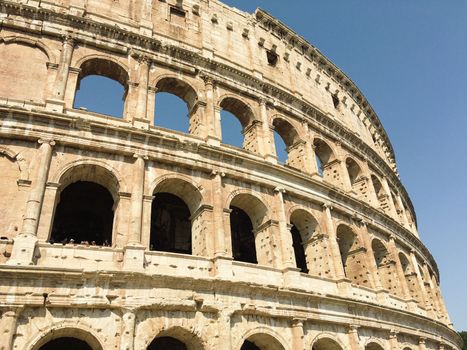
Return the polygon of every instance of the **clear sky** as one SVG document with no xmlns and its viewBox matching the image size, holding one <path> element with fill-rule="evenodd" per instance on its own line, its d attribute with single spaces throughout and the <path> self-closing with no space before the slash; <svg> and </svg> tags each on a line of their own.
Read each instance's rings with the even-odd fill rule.
<svg viewBox="0 0 467 350">
<path fill-rule="evenodd" d="M 252 13 L 257 7 L 261 7 L 282 21 L 317 47 L 356 83 L 375 109 L 392 141 L 402 181 L 410 194 L 416 210 L 421 238 L 435 257 L 441 272 L 441 287 L 454 325 L 459 330 L 467 330 L 467 227 L 462 221 L 467 215 L 467 121 L 465 107 L 467 100 L 467 0 L 291 0 L 223 0 L 227 4 Z M 165 114 L 169 119 L 176 115 L 187 116 L 187 109 L 172 109 L 175 103 L 166 96 L 156 101 L 156 115 Z M 88 106 L 87 97 L 96 100 L 96 96 L 78 96 L 76 106 Z M 232 118 L 222 118 L 233 123 L 226 130 L 239 130 L 240 125 Z M 187 118 L 179 118 L 181 131 L 187 128 Z M 105 106 L 105 96 L 99 96 L 99 102 Z M 111 96 L 115 90 L 103 89 Z"/>
<path fill-rule="evenodd" d="M 467 91 L 467 1 L 463 0 L 389 0 L 223 0 L 227 4 L 252 13 L 258 6 L 282 21 L 318 48 L 356 83 L 368 99 L 379 116 L 393 144 L 402 181 L 409 193 L 416 209 L 421 239 L 426 244 L 438 263 L 441 274 L 441 288 L 455 327 L 459 330 L 467 330 L 467 225 L 462 222 L 467 216 L 467 120 L 466 113 Z"/>
</svg>

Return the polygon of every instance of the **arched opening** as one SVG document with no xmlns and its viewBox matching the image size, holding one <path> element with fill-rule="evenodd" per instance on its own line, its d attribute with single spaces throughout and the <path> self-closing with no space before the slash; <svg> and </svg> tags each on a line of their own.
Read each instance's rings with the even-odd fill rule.
<svg viewBox="0 0 467 350">
<path fill-rule="evenodd" d="M 365 350 L 384 350 L 384 348 L 379 344 L 375 342 L 370 342 L 365 346 Z"/>
<path fill-rule="evenodd" d="M 378 201 L 377 205 L 386 212 L 389 209 L 388 204 L 388 197 L 385 192 L 381 182 L 376 176 L 372 174 L 371 179 L 375 193 L 377 201 Z"/>
<path fill-rule="evenodd" d="M 334 340 L 330 338 L 321 338 L 314 342 L 313 347 L 312 345 L 312 350 L 342 350 L 342 347 Z"/>
<path fill-rule="evenodd" d="M 184 201 L 178 197 L 170 193 L 159 192 L 155 195 L 152 204 L 150 243 L 150 250 L 162 251 L 185 254 L 192 254 L 192 234 L 190 214 L 190 210 Z"/>
<path fill-rule="evenodd" d="M 353 190 L 357 190 L 357 185 L 358 183 L 361 179 L 362 172 L 360 166 L 351 158 L 347 158 L 346 161 L 346 165 L 351 185 Z"/>
<path fill-rule="evenodd" d="M 267 208 L 259 199 L 252 195 L 248 194 L 238 194 L 232 200 L 230 204 L 230 217 L 231 239 L 232 256 L 234 260 L 252 263 L 268 264 L 269 247 L 265 243 L 268 239 L 266 234 L 267 228 L 257 231 L 265 220 L 267 212 Z M 261 250 L 256 242 L 262 239 L 264 239 Z"/>
<path fill-rule="evenodd" d="M 231 205 L 230 221 L 232 245 L 232 253 L 234 260 L 239 261 L 256 264 L 257 262 L 255 239 L 252 222 L 248 215 L 241 209 Z"/>
<path fill-rule="evenodd" d="M 177 339 L 172 337 L 158 337 L 160 338 L 155 338 L 152 342 L 148 347 L 147 350 L 188 350 L 187 346 L 184 343 Z"/>
<path fill-rule="evenodd" d="M 179 79 L 169 77 L 163 78 L 157 82 L 156 87 L 155 108 L 154 125 L 169 129 L 187 133 L 191 133 L 196 134 L 200 123 L 199 114 L 196 107 L 198 99 L 196 92 L 189 84 Z"/>
<path fill-rule="evenodd" d="M 295 257 L 298 269 L 299 267 L 302 272 L 314 275 L 323 275 L 328 270 L 326 266 L 327 262 L 326 255 L 327 250 L 323 236 L 319 234 L 319 225 L 315 218 L 305 210 L 301 209 L 297 209 L 291 215 L 290 222 L 292 226 L 291 232 L 293 236 Z M 299 238 L 301 249 L 297 250 L 296 248 Z"/>
<path fill-rule="evenodd" d="M 50 60 L 45 51 L 33 44 L 21 42 L 13 42 L 5 43 L 0 42 L 0 72 L 2 72 L 2 80 L 4 83 L 0 85 L 0 96 L 5 98 L 26 101 L 44 102 L 48 75 L 47 68 L 47 64 Z"/>
<path fill-rule="evenodd" d="M 275 338 L 271 334 L 259 333 L 250 336 L 244 341 L 242 345 L 241 350 L 284 350 L 283 345 Z"/>
<path fill-rule="evenodd" d="M 306 259 L 305 251 L 302 240 L 302 237 L 299 231 L 296 226 L 292 226 L 291 231 L 295 259 L 297 268 L 299 268 L 302 273 L 308 273 L 308 269 Z"/>
<path fill-rule="evenodd" d="M 281 118 L 275 118 L 272 123 L 274 130 L 274 138 L 276 150 L 276 155 L 279 161 L 279 162 L 293 166 L 299 169 L 300 165 L 300 161 L 303 157 L 303 147 L 300 147 L 300 140 L 297 132 L 293 126 L 287 121 Z"/>
<path fill-rule="evenodd" d="M 395 268 L 395 264 L 393 260 L 392 260 L 388 251 L 384 244 L 378 239 L 374 239 L 372 242 L 372 248 L 377 269 L 380 280 L 382 287 L 386 289 L 390 292 L 394 294 L 398 295 L 402 292 L 399 289 L 398 280 Z"/>
<path fill-rule="evenodd" d="M 366 250 L 361 245 L 357 236 L 350 227 L 341 224 L 337 229 L 337 238 L 341 259 L 346 277 L 351 280 L 351 282 L 357 285 L 369 285 L 369 272 L 365 262 L 366 258 L 365 256 Z"/>
<path fill-rule="evenodd" d="M 126 96 L 128 91 L 128 73 L 118 64 L 112 61 L 98 58 L 94 58 L 86 61 L 81 65 L 75 94 L 74 107 L 94 112 L 108 115 L 116 117 L 122 117 L 124 113 Z"/>
<path fill-rule="evenodd" d="M 225 144 L 240 148 L 242 148 L 244 140 L 243 133 L 243 127 L 241 123 L 237 117 L 230 112 L 223 109 L 221 112 L 221 121 L 222 139 L 222 143 Z"/>
<path fill-rule="evenodd" d="M 412 267 L 407 257 L 404 253 L 400 252 L 398 255 L 405 278 L 409 289 L 410 295 L 413 298 L 418 302 L 421 302 L 421 297 L 418 285 L 417 276 Z"/>
<path fill-rule="evenodd" d="M 110 246 L 112 243 L 112 235 L 114 216 L 114 199 L 108 189 L 98 183 L 87 181 L 77 181 L 64 188 L 59 195 L 59 200 L 56 210 L 50 238 L 50 242 L 55 243 L 71 243 L 86 244 L 102 246 Z"/>
<path fill-rule="evenodd" d="M 93 348 L 86 342 L 82 340 L 71 337 L 64 337 L 62 338 L 58 338 L 50 341 L 44 345 L 37 350 L 61 350 L 65 349 L 70 350 L 93 350 Z"/>
<path fill-rule="evenodd" d="M 240 100 L 232 97 L 226 97 L 220 102 L 221 114 L 222 140 L 223 143 L 242 147 L 247 150 L 254 152 L 257 152 L 257 145 L 256 134 L 253 123 L 254 119 L 253 113 L 250 107 Z M 230 123 L 227 121 L 232 117 L 236 118 L 241 123 L 241 143 L 240 140 L 240 136 L 238 133 L 238 126 L 234 130 L 226 129 Z"/>
<path fill-rule="evenodd" d="M 315 152 L 316 164 L 318 175 L 322 177 L 326 180 L 333 183 L 337 183 L 339 180 L 337 164 L 333 164 L 334 156 L 331 148 L 327 143 L 320 139 L 315 139 L 313 144 Z"/>
</svg>

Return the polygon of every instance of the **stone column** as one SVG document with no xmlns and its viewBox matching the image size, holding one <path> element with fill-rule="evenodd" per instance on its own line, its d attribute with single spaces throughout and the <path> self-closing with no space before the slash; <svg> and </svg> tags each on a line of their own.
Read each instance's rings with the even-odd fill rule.
<svg viewBox="0 0 467 350">
<path fill-rule="evenodd" d="M 53 86 L 52 96 L 51 99 L 47 100 L 47 109 L 62 112 L 63 110 L 66 90 L 72 57 L 74 50 L 75 44 L 75 40 L 70 36 L 65 36 L 63 41 L 61 54 L 60 61 Z"/>
<path fill-rule="evenodd" d="M 331 209 L 332 211 L 332 206 L 324 203 L 323 208 L 325 213 L 326 219 L 326 225 L 327 233 L 329 237 L 329 242 L 331 253 L 331 265 L 334 269 L 335 274 L 335 278 L 342 279 L 346 277 L 345 274 L 339 247 L 337 240 L 336 231 L 332 218 Z"/>
<path fill-rule="evenodd" d="M 213 220 L 215 236 L 215 256 L 226 256 L 226 247 L 224 227 L 223 199 L 222 179 L 226 174 L 218 171 L 213 171 L 212 187 L 213 211 Z"/>
<path fill-rule="evenodd" d="M 410 229 L 410 225 L 409 227 L 407 216 L 405 210 L 404 205 L 400 196 L 401 195 L 396 195 L 396 199 L 395 200 L 397 201 L 398 205 L 401 209 L 400 210 L 402 211 L 401 215 L 402 219 L 402 223 L 406 228 Z"/>
<path fill-rule="evenodd" d="M 232 348 L 231 331 L 232 327 L 231 322 L 231 318 L 233 311 L 228 309 L 224 309 L 218 312 L 218 334 L 217 341 L 218 339 L 218 344 L 216 348 L 219 349 L 231 350 Z"/>
<path fill-rule="evenodd" d="M 38 141 L 40 145 L 38 159 L 39 157 L 38 168 L 36 178 L 33 182 L 31 188 L 26 206 L 26 211 L 24 216 L 22 228 L 19 235 L 15 239 L 11 257 L 8 263 L 21 265 L 25 264 L 28 265 L 33 263 L 37 239 L 37 235 L 38 225 L 42 207 L 52 156 L 52 149 L 55 144 L 53 140 L 41 140 Z"/>
<path fill-rule="evenodd" d="M 281 250 L 282 262 L 282 268 L 296 268 L 295 256 L 294 256 L 292 235 L 288 229 L 284 205 L 284 199 L 283 194 L 285 193 L 285 189 L 281 188 L 275 188 L 274 192 L 276 211 L 276 218 L 279 223 L 279 233 L 280 235 L 279 242 Z"/>
<path fill-rule="evenodd" d="M 399 346 L 397 336 L 398 332 L 391 330 L 389 336 L 389 338 L 390 350 L 399 350 Z"/>
<path fill-rule="evenodd" d="M 340 161 L 343 189 L 348 192 L 352 191 L 352 186 L 346 162 L 345 155 L 344 151 L 341 144 L 340 143 L 336 143 L 337 149 L 337 157 Z"/>
<path fill-rule="evenodd" d="M 315 151 L 315 147 L 313 144 L 313 137 L 310 132 L 308 123 L 306 121 L 302 124 L 305 131 L 306 138 L 305 142 L 305 146 L 306 162 L 304 168 L 305 171 L 311 175 L 318 174 L 317 164 Z"/>
<path fill-rule="evenodd" d="M 212 145 L 219 145 L 222 141 L 221 119 L 220 110 L 216 105 L 215 98 L 215 84 L 214 80 L 209 76 L 205 75 L 202 77 L 205 84 L 205 94 L 206 102 L 204 114 L 203 121 L 207 126 L 208 133 L 207 138 L 208 143 Z"/>
<path fill-rule="evenodd" d="M 2 334 L 2 337 L 0 337 L 0 350 L 9 350 L 13 348 L 13 338 L 16 332 L 17 325 L 17 321 L 19 314 L 21 310 L 20 308 L 9 308 L 2 311 L 0 322 L 0 334 Z"/>
<path fill-rule="evenodd" d="M 139 81 L 135 114 L 132 119 L 137 119 L 147 121 L 149 119 L 147 114 L 148 108 L 148 97 L 149 75 L 149 68 L 151 64 L 151 60 L 145 56 L 140 56 L 138 60 L 139 70 Z"/>
<path fill-rule="evenodd" d="M 419 340 L 419 350 L 426 350 L 425 338 L 424 337 L 420 337 Z"/>
<path fill-rule="evenodd" d="M 145 248 L 141 243 L 142 222 L 143 206 L 144 185 L 145 169 L 145 160 L 148 157 L 138 154 L 133 155 L 136 159 L 133 170 L 133 184 L 131 200 L 130 236 L 127 244 L 125 248 L 124 265 L 124 269 L 141 269 L 144 265 L 144 252 Z"/>
<path fill-rule="evenodd" d="M 366 263 L 367 267 L 370 272 L 370 281 L 373 288 L 378 289 L 383 289 L 383 287 L 374 256 L 374 252 L 372 248 L 372 244 L 366 223 L 365 222 L 361 222 L 360 232 L 359 236 L 363 243 L 363 245 L 366 250 Z"/>
<path fill-rule="evenodd" d="M 429 279 L 425 281 L 425 287 L 429 289 L 428 293 L 432 303 L 434 310 L 435 313 L 441 313 L 441 309 L 437 298 L 436 291 L 434 288 L 427 264 L 425 262 L 422 264 L 423 274 Z"/>
<path fill-rule="evenodd" d="M 303 321 L 305 320 L 299 319 L 293 319 L 292 322 L 292 349 L 295 350 L 305 350 L 303 338 L 304 338 Z"/>
<path fill-rule="evenodd" d="M 420 271 L 418 263 L 415 254 L 414 250 L 410 250 L 410 258 L 415 272 L 420 295 L 424 305 L 428 313 L 432 313 L 432 309 L 430 305 L 429 306 L 428 298 L 424 285 L 423 274 L 422 276 L 423 271 Z"/>
<path fill-rule="evenodd" d="M 146 115 L 147 120 L 150 125 L 154 125 L 155 111 L 155 102 L 156 94 L 158 89 L 156 87 L 148 86 L 147 100 L 146 107 L 147 110 Z"/>
<path fill-rule="evenodd" d="M 361 163 L 363 168 L 362 170 L 365 176 L 368 180 L 367 179 L 368 200 L 369 204 L 377 208 L 379 208 L 380 204 L 379 205 L 379 200 L 375 191 L 375 188 L 373 182 L 371 178 L 372 172 L 371 172 L 367 161 L 366 160 Z"/>
<path fill-rule="evenodd" d="M 153 24 L 152 21 L 152 0 L 142 0 L 141 2 L 140 13 L 140 34 L 151 37 L 152 35 Z"/>
<path fill-rule="evenodd" d="M 361 347 L 358 331 L 359 326 L 355 325 L 349 325 L 348 332 L 348 336 L 351 350 L 362 350 L 362 345 Z"/>
<path fill-rule="evenodd" d="M 121 319 L 121 329 L 120 350 L 134 350 L 135 331 L 136 323 L 136 316 L 134 310 L 124 310 Z"/>
<path fill-rule="evenodd" d="M 269 121 L 268 113 L 267 108 L 267 101 L 264 99 L 260 99 L 259 103 L 260 105 L 260 116 L 262 124 L 262 140 L 258 143 L 261 148 L 259 153 L 264 156 L 266 160 L 277 164 L 277 159 L 275 150 L 274 137 L 274 133 Z"/>
<path fill-rule="evenodd" d="M 389 253 L 392 257 L 392 258 L 395 262 L 395 267 L 398 280 L 399 281 L 399 285 L 402 291 L 402 296 L 406 299 L 411 299 L 410 291 L 405 276 L 399 257 L 397 248 L 395 243 L 395 239 L 393 235 L 391 235 L 389 239 L 388 245 L 388 249 Z"/>
</svg>

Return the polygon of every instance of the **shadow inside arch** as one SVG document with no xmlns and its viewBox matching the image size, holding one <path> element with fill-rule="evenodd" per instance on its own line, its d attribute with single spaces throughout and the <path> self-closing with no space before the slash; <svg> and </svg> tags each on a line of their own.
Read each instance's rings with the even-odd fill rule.
<svg viewBox="0 0 467 350">
<path fill-rule="evenodd" d="M 69 350 L 103 350 L 102 345 L 96 337 L 87 331 L 82 329 L 70 327 L 64 327 L 66 328 L 53 329 L 48 332 L 39 339 L 29 350 L 60 350 L 64 349 Z"/>
</svg>

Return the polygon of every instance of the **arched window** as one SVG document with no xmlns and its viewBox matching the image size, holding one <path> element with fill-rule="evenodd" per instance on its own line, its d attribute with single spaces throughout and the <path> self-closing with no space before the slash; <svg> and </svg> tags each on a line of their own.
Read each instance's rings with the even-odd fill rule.
<svg viewBox="0 0 467 350">
<path fill-rule="evenodd" d="M 81 65 L 77 85 L 74 102 L 74 108 L 82 108 L 94 112 L 108 115 L 116 117 L 123 117 L 125 110 L 125 102 L 128 90 L 128 73 L 118 64 L 112 61 L 98 58 L 94 58 L 86 61 Z"/>
<path fill-rule="evenodd" d="M 361 191 L 359 187 L 360 181 L 361 181 L 362 173 L 360 166 L 358 165 L 356 161 L 351 158 L 347 158 L 346 161 L 346 165 L 350 181 L 352 188 L 352 190 L 358 194 L 361 194 Z"/>
<path fill-rule="evenodd" d="M 333 164 L 334 156 L 332 150 L 327 143 L 317 138 L 314 142 L 315 156 L 317 164 L 316 164 L 318 175 L 322 177 L 326 180 L 330 182 L 335 183 L 339 181 L 340 179 L 338 175 L 339 173 L 337 167 Z"/>
<path fill-rule="evenodd" d="M 365 350 L 384 350 L 384 348 L 382 346 L 375 342 L 370 342 L 365 346 Z"/>
<path fill-rule="evenodd" d="M 371 177 L 372 182 L 376 196 L 377 201 L 378 201 L 377 205 L 383 209 L 384 211 L 388 210 L 388 205 L 386 195 L 382 185 L 380 181 L 376 176 L 372 174 Z"/>
<path fill-rule="evenodd" d="M 241 209 L 231 205 L 230 223 L 232 240 L 232 253 L 234 260 L 239 261 L 256 264 L 257 262 L 255 239 L 253 231 L 253 225 L 248 215 Z"/>
<path fill-rule="evenodd" d="M 417 279 L 417 276 L 412 267 L 407 257 L 404 253 L 400 252 L 398 255 L 404 275 L 408 286 L 411 297 L 415 299 L 419 303 L 422 301 L 420 292 Z"/>
<path fill-rule="evenodd" d="M 61 338 L 58 338 L 50 341 L 44 345 L 37 350 L 61 350 L 65 349 L 70 350 L 93 350 L 91 346 L 85 341 L 70 337 L 65 337 Z"/>
<path fill-rule="evenodd" d="M 230 112 L 223 109 L 221 112 L 221 119 L 222 139 L 222 143 L 240 148 L 242 148 L 244 140 L 243 133 L 243 127 L 241 123 L 237 117 Z"/>
<path fill-rule="evenodd" d="M 192 238 L 190 214 L 189 208 L 181 198 L 169 193 L 157 193 L 152 203 L 151 228 L 151 235 L 150 250 L 187 254 L 192 254 Z"/>
<path fill-rule="evenodd" d="M 275 118 L 272 123 L 274 130 L 274 138 L 276 150 L 276 154 L 279 162 L 292 166 L 299 169 L 303 167 L 304 149 L 304 144 L 299 142 L 300 140 L 299 136 L 296 130 L 289 122 L 282 118 Z"/>
<path fill-rule="evenodd" d="M 188 350 L 187 346 L 184 343 L 177 339 L 170 337 L 161 337 L 154 339 L 152 343 L 148 346 L 147 350 Z"/>
<path fill-rule="evenodd" d="M 60 194 L 60 198 L 55 213 L 50 242 L 61 243 L 70 243 L 111 246 L 112 242 L 112 233 L 114 217 L 114 200 L 108 189 L 98 183 L 87 181 L 78 181 L 69 185 L 62 190 Z"/>
<path fill-rule="evenodd" d="M 187 133 L 197 134 L 200 122 L 200 118 L 196 106 L 198 99 L 196 92 L 189 84 L 179 79 L 169 77 L 163 78 L 157 82 L 156 87 L 155 110 L 154 125 L 169 129 Z"/>
<path fill-rule="evenodd" d="M 378 239 L 373 239 L 372 244 L 372 248 L 377 269 L 380 280 L 382 287 L 386 289 L 391 293 L 397 295 L 401 295 L 402 292 L 399 287 L 399 283 L 395 266 L 395 262 L 391 258 L 389 253 L 386 247 L 383 242 Z"/>
<path fill-rule="evenodd" d="M 342 347 L 334 340 L 330 338 L 321 338 L 314 342 L 313 347 L 312 345 L 312 350 L 342 350 Z"/>
<path fill-rule="evenodd" d="M 259 333 L 260 334 L 255 334 L 249 337 L 244 341 L 240 350 L 284 350 L 283 345 L 275 338 L 269 334 Z"/>
<path fill-rule="evenodd" d="M 369 285 L 369 270 L 365 264 L 366 256 L 365 258 L 366 250 L 361 245 L 357 236 L 350 227 L 341 224 L 337 229 L 337 239 L 338 243 L 345 275 L 353 283 L 357 285 Z"/>
<path fill-rule="evenodd" d="M 2 84 L 0 84 L 0 96 L 4 98 L 15 99 L 25 101 L 44 102 L 48 75 L 47 68 L 47 63 L 50 60 L 45 51 L 33 44 L 20 42 L 0 42 L 0 72 L 2 72 Z"/>
<path fill-rule="evenodd" d="M 268 250 L 271 248 L 263 241 L 262 250 L 256 242 L 262 239 L 267 240 L 267 234 L 265 229 L 259 232 L 258 229 L 264 222 L 267 211 L 266 207 L 259 199 L 252 195 L 248 194 L 238 194 L 232 200 L 230 204 L 230 222 L 232 246 L 232 255 L 235 260 L 251 263 L 259 263 L 264 265 L 268 264 L 270 252 Z"/>
<path fill-rule="evenodd" d="M 315 275 L 323 275 L 327 269 L 325 265 L 326 258 L 324 253 L 326 250 L 319 236 L 319 227 L 317 222 L 311 214 L 301 208 L 293 212 L 290 219 L 291 226 L 291 232 L 293 240 L 293 245 L 297 267 L 304 273 L 309 273 Z"/>
<path fill-rule="evenodd" d="M 254 116 L 250 107 L 240 100 L 232 97 L 225 97 L 220 103 L 221 113 L 222 143 L 229 144 L 236 146 L 240 145 L 245 149 L 257 153 L 257 136 L 253 126 Z M 234 117 L 241 123 L 241 135 L 238 134 L 238 125 L 234 130 L 229 129 L 229 119 Z"/>
<path fill-rule="evenodd" d="M 164 180 L 155 187 L 154 194 L 154 198 L 152 204 L 151 219 L 150 242 L 150 250 L 187 254 L 192 254 L 192 238 L 198 232 L 192 232 L 193 222 L 192 216 L 201 205 L 202 197 L 199 191 L 195 186 L 188 182 L 177 178 L 170 178 Z M 203 222 L 196 226 L 199 231 L 203 230 Z"/>
</svg>

